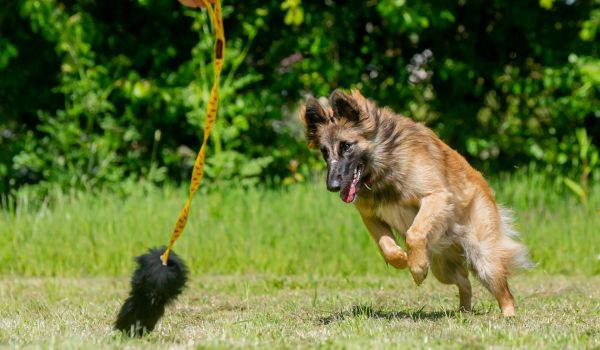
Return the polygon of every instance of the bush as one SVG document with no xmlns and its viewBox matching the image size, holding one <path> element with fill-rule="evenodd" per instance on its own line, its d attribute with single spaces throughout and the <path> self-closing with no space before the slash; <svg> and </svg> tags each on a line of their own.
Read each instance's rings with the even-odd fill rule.
<svg viewBox="0 0 600 350">
<path fill-rule="evenodd" d="M 208 181 L 252 184 L 261 181 L 290 183 L 302 180 L 320 163 L 304 146 L 301 127 L 296 119 L 298 104 L 307 94 L 326 95 L 334 88 L 360 87 L 365 94 L 434 128 L 447 142 L 485 172 L 498 172 L 532 164 L 548 173 L 578 179 L 586 172 L 577 130 L 584 130 L 591 140 L 585 157 L 597 157 L 599 138 L 600 43 L 596 39 L 600 13 L 597 0 L 556 2 L 460 1 L 453 3 L 442 1 L 408 2 L 404 0 L 304 2 L 290 1 L 248 1 L 223 4 L 228 43 L 227 59 L 221 85 L 221 109 L 211 142 L 206 174 Z M 211 64 L 212 37 L 205 13 L 185 9 L 173 0 L 103 1 L 18 0 L 7 3 L 0 12 L 0 30 L 7 34 L 0 38 L 0 193 L 33 182 L 49 188 L 57 183 L 64 187 L 97 187 L 142 178 L 158 183 L 167 179 L 186 181 L 200 142 L 204 107 L 212 81 Z M 600 176 L 592 169 L 587 179 Z"/>
</svg>

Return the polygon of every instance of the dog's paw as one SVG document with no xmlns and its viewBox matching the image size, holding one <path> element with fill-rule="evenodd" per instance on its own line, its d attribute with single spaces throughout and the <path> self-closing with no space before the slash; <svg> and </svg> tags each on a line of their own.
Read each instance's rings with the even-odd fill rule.
<svg viewBox="0 0 600 350">
<path fill-rule="evenodd" d="M 502 313 L 503 317 L 508 318 L 513 317 L 516 315 L 514 305 L 506 305 L 508 306 L 504 306 L 500 309 L 502 309 Z"/>
<path fill-rule="evenodd" d="M 386 262 L 394 267 L 394 268 L 399 269 L 403 269 L 407 267 L 407 256 L 405 252 L 401 249 L 399 248 L 391 252 L 388 252 L 384 253 L 384 258 Z"/>
<path fill-rule="evenodd" d="M 412 276 L 416 284 L 419 285 L 424 281 L 427 276 L 429 268 L 429 262 L 425 252 L 421 251 L 417 251 L 415 252 L 409 252 L 408 257 L 408 266 Z"/>
</svg>

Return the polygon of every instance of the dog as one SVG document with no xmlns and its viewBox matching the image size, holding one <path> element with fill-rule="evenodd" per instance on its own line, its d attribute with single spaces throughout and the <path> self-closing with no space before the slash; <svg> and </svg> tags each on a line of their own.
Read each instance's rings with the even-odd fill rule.
<svg viewBox="0 0 600 350">
<path fill-rule="evenodd" d="M 349 94 L 335 89 L 327 100 L 309 97 L 301 109 L 300 118 L 305 128 L 308 147 L 319 149 L 327 166 L 326 186 L 329 191 L 338 192 L 345 203 L 354 203 L 367 229 L 377 244 L 385 261 L 397 269 L 408 268 L 417 286 L 424 281 L 430 270 L 441 283 L 458 286 L 460 311 L 470 311 L 472 294 L 469 271 L 475 275 L 497 300 L 503 316 L 509 317 L 515 315 L 515 303 L 508 284 L 509 273 L 515 268 L 531 267 L 527 247 L 515 240 L 517 233 L 513 227 L 510 211 L 496 204 L 493 193 L 481 173 L 473 169 L 462 156 L 439 139 L 431 129 L 406 117 L 396 114 L 388 108 L 380 108 L 356 89 Z M 405 239 L 408 249 L 408 254 L 397 244 L 394 231 Z"/>
</svg>

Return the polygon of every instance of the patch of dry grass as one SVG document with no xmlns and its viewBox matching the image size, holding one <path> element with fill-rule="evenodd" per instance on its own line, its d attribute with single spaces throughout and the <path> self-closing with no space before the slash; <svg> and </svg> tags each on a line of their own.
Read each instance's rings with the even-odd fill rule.
<svg viewBox="0 0 600 350">
<path fill-rule="evenodd" d="M 518 305 L 518 317 L 503 320 L 493 298 L 478 284 L 474 292 L 474 312 L 469 314 L 454 312 L 458 301 L 454 287 L 441 285 L 430 277 L 422 287 L 415 287 L 407 273 L 390 269 L 388 276 L 341 277 L 207 276 L 195 276 L 182 297 L 170 308 L 154 333 L 143 339 L 128 339 L 112 331 L 111 324 L 128 288 L 126 278 L 0 278 L 0 344 L 12 347 L 73 348 L 195 348 L 199 347 L 234 348 L 258 347 L 263 348 L 314 347 L 339 348 L 459 348 L 532 348 L 580 349 L 600 347 L 600 278 L 552 276 L 540 274 L 516 276 L 513 280 L 513 289 Z"/>
</svg>

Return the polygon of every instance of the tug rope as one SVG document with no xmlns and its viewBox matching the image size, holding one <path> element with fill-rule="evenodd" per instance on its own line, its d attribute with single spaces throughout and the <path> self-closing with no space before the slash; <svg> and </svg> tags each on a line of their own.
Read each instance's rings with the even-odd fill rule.
<svg viewBox="0 0 600 350">
<path fill-rule="evenodd" d="M 215 47 L 213 55 L 214 69 L 214 80 L 206 110 L 206 117 L 203 141 L 199 152 L 196 158 L 191 177 L 190 184 L 189 194 L 184 206 L 181 211 L 173 229 L 168 246 L 165 251 L 161 256 L 162 264 L 166 266 L 171 249 L 176 240 L 181 236 L 185 228 L 189 214 L 190 207 L 194 196 L 198 189 L 203 178 L 204 172 L 205 156 L 207 144 L 211 131 L 216 119 L 218 104 L 218 92 L 219 78 L 221 73 L 225 49 L 225 40 L 220 1 L 218 0 L 178 0 L 183 4 L 189 7 L 202 7 L 207 9 L 215 32 Z"/>
</svg>

